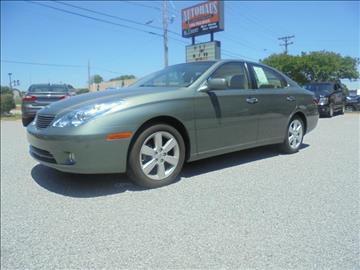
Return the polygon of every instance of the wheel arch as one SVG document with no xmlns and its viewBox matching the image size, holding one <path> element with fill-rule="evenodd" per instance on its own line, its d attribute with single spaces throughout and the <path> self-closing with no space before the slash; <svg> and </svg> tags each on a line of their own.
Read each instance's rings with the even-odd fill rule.
<svg viewBox="0 0 360 270">
<path fill-rule="evenodd" d="M 169 125 L 173 127 L 179 132 L 182 137 L 184 141 L 185 147 L 185 161 L 187 161 L 190 157 L 190 152 L 191 146 L 190 137 L 188 132 L 186 128 L 182 122 L 176 118 L 171 116 L 161 115 L 163 116 L 157 116 L 149 119 L 144 122 L 136 131 L 132 137 L 130 143 L 128 150 L 127 156 L 127 160 L 128 160 L 130 152 L 136 140 L 141 133 L 143 131 L 147 128 L 153 125 L 158 124 L 165 124 Z"/>
<path fill-rule="evenodd" d="M 303 121 L 304 125 L 304 134 L 308 133 L 307 132 L 307 120 L 305 115 L 306 114 L 301 111 L 297 111 L 293 113 L 289 119 L 289 124 L 290 122 L 294 117 L 298 117 Z"/>
</svg>

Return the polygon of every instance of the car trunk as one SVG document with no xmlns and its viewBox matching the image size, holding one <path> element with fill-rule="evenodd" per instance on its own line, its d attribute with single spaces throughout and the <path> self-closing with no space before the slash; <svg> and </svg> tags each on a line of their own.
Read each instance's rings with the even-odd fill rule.
<svg viewBox="0 0 360 270">
<path fill-rule="evenodd" d="M 43 92 L 39 93 L 30 93 L 28 94 L 37 98 L 33 101 L 32 102 L 33 105 L 41 106 L 45 106 L 53 102 L 55 102 L 65 98 L 66 94 L 67 93 L 61 92 Z"/>
</svg>

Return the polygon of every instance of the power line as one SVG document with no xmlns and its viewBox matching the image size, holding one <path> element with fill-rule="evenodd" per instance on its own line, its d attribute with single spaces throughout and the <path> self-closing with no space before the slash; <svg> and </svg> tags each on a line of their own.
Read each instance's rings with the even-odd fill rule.
<svg viewBox="0 0 360 270">
<path fill-rule="evenodd" d="M 222 48 L 223 54 L 227 55 L 231 57 L 239 57 L 243 59 L 248 59 L 253 61 L 257 61 L 256 59 L 245 56 L 241 54 L 235 53 L 231 51 L 223 49 Z"/>
<path fill-rule="evenodd" d="M 163 28 L 161 27 L 155 26 L 148 24 L 139 22 L 134 20 L 128 19 L 121 17 L 98 11 L 91 9 L 83 7 L 68 3 L 69 2 L 56 1 L 56 0 L 53 2 L 60 4 L 71 7 L 81 10 L 108 17 L 119 20 L 139 25 L 144 26 L 155 29 L 159 30 L 163 30 Z M 168 31 L 171 33 L 176 35 L 181 36 L 181 35 L 175 32 L 171 31 Z"/>
<path fill-rule="evenodd" d="M 96 21 L 109 24 L 118 26 L 129 29 L 134 29 L 134 30 L 149 34 L 155 35 L 156 36 L 163 37 L 163 35 L 158 33 L 148 31 L 130 26 L 113 22 L 111 21 L 98 18 L 90 16 L 67 10 L 64 9 L 51 6 L 41 3 L 30 1 L 26 1 L 33 4 L 35 4 L 59 11 L 82 17 Z M 188 43 L 182 40 L 176 38 L 170 37 L 167 38 L 180 42 L 184 44 L 188 44 Z"/>
<path fill-rule="evenodd" d="M 28 65 L 41 66 L 45 66 L 62 67 L 81 68 L 88 68 L 89 70 L 89 64 L 90 66 L 89 62 L 88 65 L 82 65 L 64 64 L 45 63 L 33 62 L 20 61 L 8 60 L 2 60 L 0 61 L 5 63 L 20 64 Z M 109 73 L 118 74 L 118 75 L 122 73 L 99 67 L 93 66 L 91 68 L 105 71 Z"/>
<path fill-rule="evenodd" d="M 263 24 L 256 22 L 255 21 L 248 18 L 247 16 L 243 15 L 242 14 L 242 18 L 246 20 L 251 24 L 249 25 L 256 26 L 259 30 L 259 31 L 255 33 L 262 35 L 262 36 L 272 40 L 273 42 L 276 38 L 276 34 L 275 36 L 270 35 L 269 33 L 270 31 L 265 29 Z M 239 18 L 238 14 L 235 14 L 233 10 L 229 9 L 227 10 L 228 14 L 233 15 L 232 17 L 237 19 Z M 243 23 L 243 21 L 240 22 Z"/>
<path fill-rule="evenodd" d="M 287 54 L 288 52 L 288 46 L 294 44 L 294 42 L 290 42 L 288 41 L 296 36 L 293 35 L 291 36 L 289 36 L 279 37 L 278 40 L 282 40 L 285 42 L 282 44 L 280 44 L 280 46 L 284 46 L 284 50 L 285 48 L 284 53 Z"/>
<path fill-rule="evenodd" d="M 81 68 L 86 67 L 85 65 L 81 65 L 63 64 L 55 64 L 47 63 L 29 62 L 18 61 L 8 60 L 2 60 L 0 61 L 6 63 L 23 64 L 30 65 L 47 66 L 62 67 L 66 67 Z"/>
<path fill-rule="evenodd" d="M 136 2 L 130 1 L 123 1 L 121 2 L 126 2 L 126 3 L 135 5 L 140 6 L 147 8 L 153 9 L 161 12 L 162 11 L 161 8 L 153 6 L 145 5 L 141 3 L 134 1 Z"/>
<path fill-rule="evenodd" d="M 100 22 L 109 24 L 114 25 L 128 29 L 131 29 L 137 31 L 162 37 L 162 35 L 158 33 L 148 31 L 134 27 L 127 25 L 121 24 L 106 20 L 90 16 L 67 10 L 60 8 L 55 7 L 41 3 L 30 1 L 26 1 L 26 2 L 39 5 L 44 7 L 52 9 L 66 13 L 78 16 L 92 20 Z"/>
</svg>

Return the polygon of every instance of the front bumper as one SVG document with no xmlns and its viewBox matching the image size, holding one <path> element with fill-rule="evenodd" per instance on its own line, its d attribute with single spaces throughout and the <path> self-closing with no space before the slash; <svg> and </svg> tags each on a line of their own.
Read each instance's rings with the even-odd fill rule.
<svg viewBox="0 0 360 270">
<path fill-rule="evenodd" d="M 28 105 L 23 105 L 22 108 L 22 114 L 23 118 L 34 118 L 37 112 L 45 107 L 46 106 L 36 106 L 36 107 Z"/>
<path fill-rule="evenodd" d="M 126 171 L 127 157 L 128 149 L 131 138 L 111 141 L 106 140 L 106 134 L 88 134 L 66 135 L 58 135 L 50 134 L 44 130 L 39 130 L 33 125 L 27 126 L 27 137 L 30 144 L 30 153 L 36 160 L 45 165 L 56 169 L 60 171 L 66 172 L 86 174 L 111 173 L 122 173 Z"/>
<path fill-rule="evenodd" d="M 325 114 L 329 113 L 330 108 L 329 105 L 318 105 L 318 110 L 320 114 Z"/>
<path fill-rule="evenodd" d="M 350 107 L 350 106 L 355 110 L 360 110 L 360 103 L 356 102 L 347 102 L 346 105 L 346 107 Z"/>
</svg>

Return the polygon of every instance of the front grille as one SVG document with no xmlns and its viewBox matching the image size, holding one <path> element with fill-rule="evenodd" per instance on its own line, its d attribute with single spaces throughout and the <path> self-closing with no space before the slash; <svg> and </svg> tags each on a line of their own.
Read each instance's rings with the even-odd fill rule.
<svg viewBox="0 0 360 270">
<path fill-rule="evenodd" d="M 36 118 L 36 127 L 41 129 L 42 128 L 47 128 L 51 123 L 54 120 L 55 116 L 49 115 L 44 115 L 38 114 Z"/>
<path fill-rule="evenodd" d="M 30 146 L 30 153 L 35 159 L 46 162 L 52 163 L 56 163 L 56 161 L 51 153 L 45 150 L 40 149 L 33 146 Z"/>
</svg>

